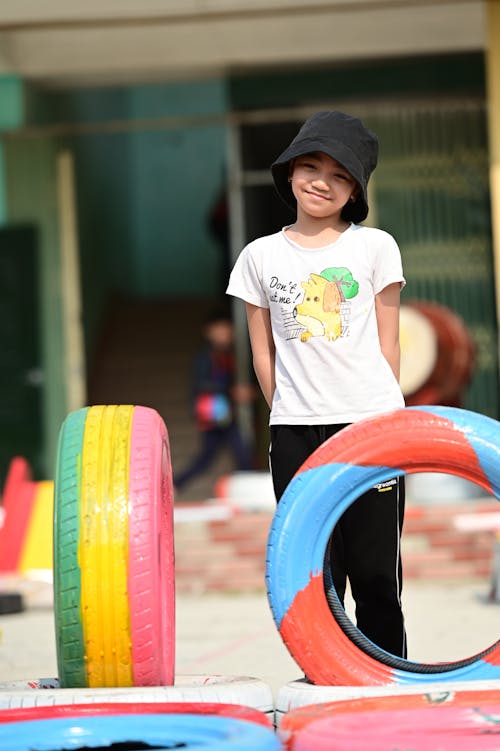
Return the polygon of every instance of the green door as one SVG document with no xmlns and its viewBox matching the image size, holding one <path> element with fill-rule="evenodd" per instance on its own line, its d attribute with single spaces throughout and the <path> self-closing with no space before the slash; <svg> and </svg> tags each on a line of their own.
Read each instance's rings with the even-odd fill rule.
<svg viewBox="0 0 500 751">
<path fill-rule="evenodd" d="M 28 459 L 36 473 L 40 466 L 41 442 L 41 398 L 42 372 L 40 366 L 37 293 L 37 236 L 33 226 L 11 226 L 0 228 L 0 351 L 1 355 L 0 380 L 0 480 L 3 486 L 8 465 L 13 456 L 22 455 Z"/>
</svg>

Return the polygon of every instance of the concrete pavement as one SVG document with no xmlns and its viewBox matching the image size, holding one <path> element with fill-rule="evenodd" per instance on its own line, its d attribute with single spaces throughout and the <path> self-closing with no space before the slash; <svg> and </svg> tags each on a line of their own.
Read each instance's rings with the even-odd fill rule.
<svg viewBox="0 0 500 751">
<path fill-rule="evenodd" d="M 302 676 L 302 672 L 288 653 L 275 627 L 265 594 L 178 595 L 176 599 L 176 675 L 239 675 L 257 678 L 270 685 L 275 695 L 283 685 Z M 409 581 L 405 586 L 403 602 L 407 626 L 410 659 L 418 661 L 435 662 L 463 658 L 483 649 L 499 639 L 500 605 L 486 603 L 483 599 L 489 585 L 485 579 L 463 582 L 443 582 Z M 23 613 L 0 617 L 1 640 L 0 647 L 0 681 L 25 680 L 57 676 L 54 623 L 48 584 L 38 587 L 31 584 L 26 596 L 29 608 Z M 346 602 L 347 613 L 352 613 L 352 603 Z"/>
</svg>

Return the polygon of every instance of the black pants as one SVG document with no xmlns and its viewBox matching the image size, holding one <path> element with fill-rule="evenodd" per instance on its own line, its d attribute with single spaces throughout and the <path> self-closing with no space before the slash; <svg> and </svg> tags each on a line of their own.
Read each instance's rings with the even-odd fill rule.
<svg viewBox="0 0 500 751">
<path fill-rule="evenodd" d="M 404 512 L 404 478 L 394 478 L 393 484 L 383 483 L 384 487 L 371 489 L 358 498 L 344 513 L 332 532 L 330 566 L 334 585 L 342 604 L 348 578 L 356 607 L 356 624 L 360 631 L 374 643 L 396 656 L 406 657 L 406 637 L 401 606 L 402 574 L 400 543 Z M 328 438 L 346 425 L 271 425 L 270 464 L 276 498 L 279 500 L 296 471 L 312 452 Z"/>
<path fill-rule="evenodd" d="M 238 428 L 236 422 L 232 422 L 228 427 L 216 428 L 199 432 L 200 439 L 198 451 L 184 470 L 174 477 L 174 485 L 178 490 L 208 469 L 216 459 L 219 452 L 226 446 L 230 448 L 233 454 L 236 466 L 240 470 L 250 470 L 252 465 L 250 452 Z"/>
</svg>

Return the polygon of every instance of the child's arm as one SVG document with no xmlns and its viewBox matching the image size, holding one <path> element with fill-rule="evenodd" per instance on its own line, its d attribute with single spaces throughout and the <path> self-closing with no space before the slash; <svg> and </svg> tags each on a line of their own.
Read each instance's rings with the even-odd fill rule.
<svg viewBox="0 0 500 751">
<path fill-rule="evenodd" d="M 271 408 L 275 387 L 275 348 L 271 326 L 269 309 L 246 303 L 246 309 L 253 360 L 254 369 L 261 389 L 268 405 Z"/>
<path fill-rule="evenodd" d="M 400 283 L 390 284 L 378 293 L 375 298 L 375 305 L 379 337 L 381 349 L 395 376 L 398 381 L 400 376 L 400 352 L 399 329 L 400 291 Z"/>
</svg>

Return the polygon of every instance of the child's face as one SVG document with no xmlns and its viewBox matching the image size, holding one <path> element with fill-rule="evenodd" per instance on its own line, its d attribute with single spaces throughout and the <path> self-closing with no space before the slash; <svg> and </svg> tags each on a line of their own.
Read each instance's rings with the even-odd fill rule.
<svg viewBox="0 0 500 751">
<path fill-rule="evenodd" d="M 297 201 L 298 214 L 303 213 L 316 218 L 340 217 L 342 209 L 351 198 L 356 196 L 359 189 L 355 180 L 345 168 L 329 156 L 321 152 L 316 152 L 300 156 L 295 159 L 291 171 L 291 182 L 292 190 Z"/>
<path fill-rule="evenodd" d="M 205 336 L 212 345 L 218 349 L 229 349 L 233 343 L 233 326 L 230 321 L 222 320 L 214 321 L 207 325 L 205 329 Z"/>
</svg>

